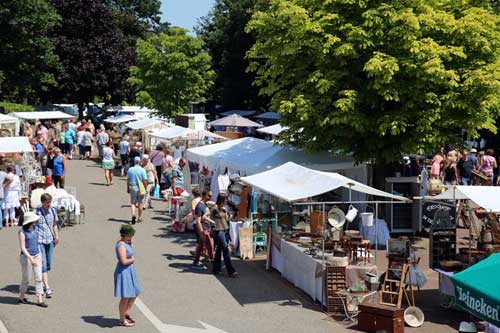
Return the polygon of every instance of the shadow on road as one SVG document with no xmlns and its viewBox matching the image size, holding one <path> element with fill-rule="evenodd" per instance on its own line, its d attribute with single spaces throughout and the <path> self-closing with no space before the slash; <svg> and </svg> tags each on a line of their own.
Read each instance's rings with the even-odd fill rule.
<svg viewBox="0 0 500 333">
<path fill-rule="evenodd" d="M 244 261 L 232 258 L 232 263 L 239 275 L 236 279 L 228 277 L 226 272 L 216 276 L 217 279 L 241 306 L 248 304 L 271 302 L 281 306 L 288 306 L 299 307 L 315 311 L 321 312 L 320 306 L 310 300 L 308 296 L 303 293 L 285 280 L 274 270 L 270 271 L 265 271 L 265 260 L 256 260 Z"/>
<path fill-rule="evenodd" d="M 212 274 L 210 268 L 211 267 L 205 266 L 201 269 L 193 269 L 192 266 L 191 262 L 189 263 L 175 263 L 169 264 L 169 267 L 176 269 L 180 271 L 180 273 L 185 273 L 202 274 L 206 275 L 208 274 Z"/>
<path fill-rule="evenodd" d="M 91 182 L 87 183 L 90 185 L 104 186 L 107 184 L 103 183 Z"/>
<path fill-rule="evenodd" d="M 179 255 L 167 254 L 163 254 L 164 258 L 165 256 L 167 260 L 191 260 L 193 259 L 193 255 Z"/>
<path fill-rule="evenodd" d="M 174 244 L 178 244 L 183 246 L 184 247 L 189 247 L 194 248 L 196 241 L 194 234 L 190 232 L 182 233 L 175 233 L 171 231 L 169 226 L 165 226 L 167 227 L 158 228 L 162 233 L 154 235 L 154 237 L 165 238 L 171 239 Z"/>
<path fill-rule="evenodd" d="M 2 296 L 0 296 L 0 304 L 18 304 L 18 297 Z"/>
<path fill-rule="evenodd" d="M 102 328 L 110 328 L 115 327 L 120 325 L 120 323 L 119 319 L 115 318 L 107 318 L 103 316 L 81 316 L 82 320 L 87 323 L 92 324 L 93 324 Z"/>
<path fill-rule="evenodd" d="M 1 291 L 5 291 L 13 293 L 19 293 L 19 285 L 15 284 L 17 285 L 8 285 L 1 289 L 0 289 Z"/>
<path fill-rule="evenodd" d="M 108 218 L 108 221 L 112 222 L 125 223 L 129 223 L 131 220 L 111 218 Z"/>
</svg>

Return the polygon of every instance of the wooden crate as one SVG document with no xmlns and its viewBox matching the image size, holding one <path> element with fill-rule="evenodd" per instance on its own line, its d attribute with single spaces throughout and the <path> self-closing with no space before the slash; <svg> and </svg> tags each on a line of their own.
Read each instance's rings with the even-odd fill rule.
<svg viewBox="0 0 500 333">
<path fill-rule="evenodd" d="M 325 271 L 324 280 L 325 300 L 325 304 L 327 313 L 334 314 L 344 314 L 344 309 L 343 304 L 345 297 L 337 294 L 338 291 L 347 289 L 346 272 L 346 267 L 336 267 L 326 266 Z"/>
</svg>

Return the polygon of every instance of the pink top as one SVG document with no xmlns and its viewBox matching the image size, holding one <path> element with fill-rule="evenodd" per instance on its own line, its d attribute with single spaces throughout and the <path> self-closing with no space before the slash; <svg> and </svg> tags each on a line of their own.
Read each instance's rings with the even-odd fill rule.
<svg viewBox="0 0 500 333">
<path fill-rule="evenodd" d="M 156 150 L 152 152 L 150 156 L 151 158 L 151 162 L 156 166 L 161 166 L 163 162 L 164 155 L 165 154 L 161 151 Z"/>
<path fill-rule="evenodd" d="M 431 175 L 435 175 L 439 176 L 440 175 L 441 163 L 442 163 L 444 159 L 443 156 L 439 155 L 435 155 L 432 161 L 431 174 Z"/>
<path fill-rule="evenodd" d="M 493 176 L 493 169 L 495 161 L 495 159 L 494 157 L 489 155 L 485 155 L 482 159 L 481 169 L 480 171 L 485 174 L 485 175 L 490 177 Z"/>
</svg>

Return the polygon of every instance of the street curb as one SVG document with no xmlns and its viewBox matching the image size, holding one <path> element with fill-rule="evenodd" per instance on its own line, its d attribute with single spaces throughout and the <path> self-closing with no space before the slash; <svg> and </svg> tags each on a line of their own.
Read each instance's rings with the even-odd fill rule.
<svg viewBox="0 0 500 333">
<path fill-rule="evenodd" d="M 0 321 L 0 333 L 8 333 L 8 330 L 7 329 L 1 320 Z"/>
</svg>

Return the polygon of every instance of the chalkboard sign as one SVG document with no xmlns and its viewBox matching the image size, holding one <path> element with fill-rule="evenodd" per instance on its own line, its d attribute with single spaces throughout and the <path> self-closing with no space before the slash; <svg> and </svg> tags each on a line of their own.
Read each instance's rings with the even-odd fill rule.
<svg viewBox="0 0 500 333">
<path fill-rule="evenodd" d="M 439 210 L 443 210 L 448 212 L 450 217 L 450 221 L 453 226 L 456 224 L 456 209 L 455 205 L 445 203 L 427 202 L 424 201 L 422 208 L 422 227 L 431 227 L 436 213 Z"/>
</svg>

